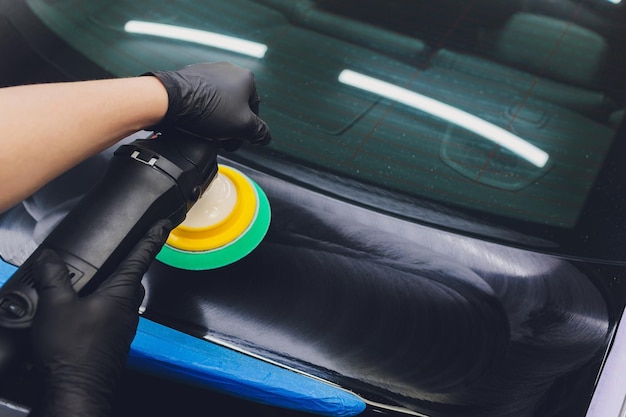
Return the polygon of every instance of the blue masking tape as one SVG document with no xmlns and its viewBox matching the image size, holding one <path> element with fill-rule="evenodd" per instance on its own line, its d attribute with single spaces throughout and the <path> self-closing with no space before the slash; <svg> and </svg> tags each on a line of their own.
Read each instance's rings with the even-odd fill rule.
<svg viewBox="0 0 626 417">
<path fill-rule="evenodd" d="M 4 284 L 12 275 L 17 269 L 18 268 L 14 266 L 8 263 L 7 263 L 0 259 L 0 286 Z"/>
<path fill-rule="evenodd" d="M 151 321 L 141 318 L 136 337 L 131 347 L 129 358 L 129 366 L 144 371 L 219 391 L 252 401 L 283 408 L 330 416 L 354 416 L 365 410 L 365 403 L 356 395 L 319 380 L 280 367 L 167 327 Z"/>
<path fill-rule="evenodd" d="M 128 366 L 140 371 L 209 389 L 218 391 L 259 403 L 305 412 L 329 416 L 348 417 L 360 414 L 366 406 L 363 400 L 354 394 L 319 380 L 280 367 L 167 327 L 141 317 L 136 336 L 132 344 L 128 359 Z M 0 260 L 0 286 L 4 284 L 18 268 Z"/>
</svg>

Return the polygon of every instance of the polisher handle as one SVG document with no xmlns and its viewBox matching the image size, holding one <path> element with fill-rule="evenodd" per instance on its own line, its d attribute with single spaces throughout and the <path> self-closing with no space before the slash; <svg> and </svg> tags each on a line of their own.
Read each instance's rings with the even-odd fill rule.
<svg viewBox="0 0 626 417">
<path fill-rule="evenodd" d="M 188 210 L 210 183 L 217 173 L 217 143 L 183 135 L 138 140 L 120 147 L 115 153 L 103 178 L 67 215 L 5 284 L 0 290 L 0 328 L 26 328 L 30 326 L 35 315 L 38 297 L 34 287 L 32 272 L 33 263 L 44 248 L 50 248 L 58 252 L 67 265 L 73 286 L 81 296 L 95 290 L 112 273 L 134 246 L 157 220 L 169 218 L 175 226 L 183 221 Z"/>
</svg>

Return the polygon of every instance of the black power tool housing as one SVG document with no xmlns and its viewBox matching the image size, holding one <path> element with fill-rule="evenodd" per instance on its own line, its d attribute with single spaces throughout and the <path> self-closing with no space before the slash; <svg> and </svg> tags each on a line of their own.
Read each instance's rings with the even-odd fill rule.
<svg viewBox="0 0 626 417">
<path fill-rule="evenodd" d="M 165 134 L 152 136 L 119 147 L 112 158 L 103 179 L 88 192 L 5 284 L 0 290 L 0 328 L 17 329 L 29 328 L 36 312 L 38 297 L 33 284 L 32 265 L 41 250 L 51 248 L 58 252 L 68 266 L 73 286 L 81 296 L 97 288 L 108 277 L 153 224 L 162 219 L 170 219 L 175 227 L 184 220 L 187 212 L 217 174 L 217 163 L 218 143 L 182 134 Z"/>
</svg>

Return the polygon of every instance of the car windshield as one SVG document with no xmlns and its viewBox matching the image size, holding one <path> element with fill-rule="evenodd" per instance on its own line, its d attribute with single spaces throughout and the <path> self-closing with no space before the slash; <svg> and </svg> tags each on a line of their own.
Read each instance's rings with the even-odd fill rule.
<svg viewBox="0 0 626 417">
<path fill-rule="evenodd" d="M 612 145 L 626 107 L 621 74 L 624 68 L 623 6 L 619 1 L 459 0 L 370 0 L 366 1 L 262 0 L 198 1 L 183 0 L 28 0 L 29 7 L 60 37 L 92 61 L 116 76 L 134 76 L 153 69 L 169 70 L 201 61 L 229 61 L 253 70 L 262 100 L 261 115 L 269 124 L 274 139 L 269 147 L 253 151 L 370 187 L 442 205 L 527 223 L 571 230 L 575 226 Z"/>
</svg>

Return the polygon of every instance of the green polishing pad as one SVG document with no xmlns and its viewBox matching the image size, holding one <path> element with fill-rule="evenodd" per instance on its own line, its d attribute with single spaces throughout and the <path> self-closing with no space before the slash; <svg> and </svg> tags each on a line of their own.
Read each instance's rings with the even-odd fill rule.
<svg viewBox="0 0 626 417">
<path fill-rule="evenodd" d="M 185 222 L 177 228 L 172 231 L 168 240 L 156 257 L 159 261 L 176 268 L 188 270 L 202 270 L 215 269 L 234 263 L 247 255 L 260 244 L 269 228 L 271 217 L 270 204 L 263 190 L 253 181 L 239 171 L 229 167 L 219 166 L 219 175 L 227 179 L 231 189 L 236 189 L 237 207 L 244 207 L 250 214 L 243 213 L 235 208 L 230 215 L 230 223 L 222 220 L 219 227 L 200 228 L 196 227 L 185 227 Z M 229 229 L 220 235 L 219 229 Z M 225 234 L 227 241 L 222 242 Z M 241 217 L 233 220 L 237 216 Z"/>
</svg>

